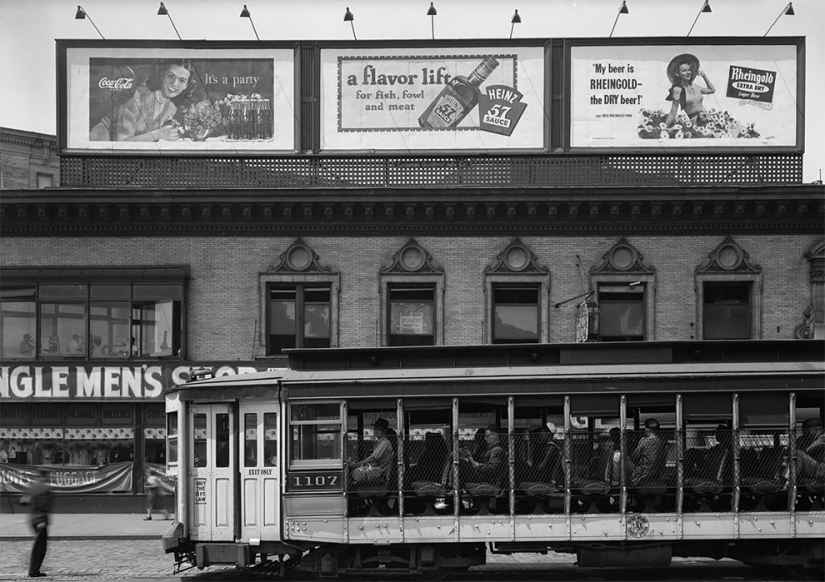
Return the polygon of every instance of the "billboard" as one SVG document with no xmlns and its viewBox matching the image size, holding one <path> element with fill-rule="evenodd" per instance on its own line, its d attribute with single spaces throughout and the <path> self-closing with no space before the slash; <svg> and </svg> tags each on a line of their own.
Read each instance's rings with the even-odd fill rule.
<svg viewBox="0 0 825 582">
<path fill-rule="evenodd" d="M 70 47 L 66 49 L 64 117 L 67 150 L 152 153 L 183 152 L 291 152 L 295 150 L 295 57 L 293 49 L 243 49 L 144 48 L 108 46 L 104 47 Z"/>
<path fill-rule="evenodd" d="M 797 42 L 789 41 L 785 44 L 623 44 L 570 46 L 570 148 L 686 149 L 801 148 L 802 92 Z"/>
<path fill-rule="evenodd" d="M 545 145 L 545 51 L 543 47 L 454 47 L 321 49 L 321 149 L 347 151 L 362 150 L 408 151 L 415 150 L 542 150 Z"/>
</svg>

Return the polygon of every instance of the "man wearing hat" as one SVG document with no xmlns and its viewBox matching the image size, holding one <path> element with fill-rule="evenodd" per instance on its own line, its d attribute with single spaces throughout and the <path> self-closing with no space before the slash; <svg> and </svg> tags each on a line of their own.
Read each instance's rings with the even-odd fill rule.
<svg viewBox="0 0 825 582">
<path fill-rule="evenodd" d="M 370 455 L 362 460 L 350 464 L 350 468 L 353 472 L 353 477 L 357 482 L 370 481 L 385 481 L 390 473 L 393 461 L 394 453 L 393 446 L 388 437 L 389 423 L 385 418 L 378 418 L 374 425 L 375 437 L 377 441 Z"/>
<path fill-rule="evenodd" d="M 715 88 L 704 72 L 700 68 L 698 57 L 688 53 L 676 56 L 667 66 L 667 75 L 672 85 L 666 100 L 672 101 L 671 109 L 665 121 L 666 127 L 674 125 L 680 106 L 693 124 L 701 123 L 700 114 L 705 112 L 703 104 L 703 95 L 715 93 Z M 701 76 L 707 87 L 702 87 L 693 83 L 697 76 Z"/>
</svg>

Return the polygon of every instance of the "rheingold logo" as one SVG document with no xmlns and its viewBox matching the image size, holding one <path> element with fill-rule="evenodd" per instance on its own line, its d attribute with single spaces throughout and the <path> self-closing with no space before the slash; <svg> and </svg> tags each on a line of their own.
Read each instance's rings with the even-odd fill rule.
<svg viewBox="0 0 825 582">
<path fill-rule="evenodd" d="M 99 87 L 102 89 L 108 89 L 112 91 L 118 91 L 132 88 L 134 79 L 123 77 L 116 79 L 111 79 L 104 77 L 99 80 Z"/>
</svg>

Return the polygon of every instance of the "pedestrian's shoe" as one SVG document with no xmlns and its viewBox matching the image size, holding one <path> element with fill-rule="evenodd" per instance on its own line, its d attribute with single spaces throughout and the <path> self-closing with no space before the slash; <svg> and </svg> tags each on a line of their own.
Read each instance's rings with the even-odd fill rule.
<svg viewBox="0 0 825 582">
<path fill-rule="evenodd" d="M 45 577 L 48 575 L 47 574 L 40 571 L 37 572 L 29 575 L 29 577 L 35 578 L 38 577 Z"/>
<path fill-rule="evenodd" d="M 146 521 L 152 520 L 152 517 L 150 516 L 146 516 L 148 517 L 144 517 L 143 520 Z"/>
</svg>

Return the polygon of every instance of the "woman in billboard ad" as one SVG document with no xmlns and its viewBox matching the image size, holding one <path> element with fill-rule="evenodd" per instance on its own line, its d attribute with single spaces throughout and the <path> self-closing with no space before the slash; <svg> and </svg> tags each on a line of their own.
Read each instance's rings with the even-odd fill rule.
<svg viewBox="0 0 825 582">
<path fill-rule="evenodd" d="M 90 141 L 132 141 L 155 142 L 162 140 L 173 141 L 180 139 L 182 134 L 173 121 L 175 115 L 181 105 L 192 93 L 196 84 L 193 67 L 188 61 L 168 61 L 161 62 L 156 75 L 150 75 L 144 84 L 140 84 L 122 103 L 117 104 L 113 96 L 111 110 L 105 115 L 90 129 Z M 129 89 L 134 81 L 134 76 L 122 83 L 124 89 Z"/>
<path fill-rule="evenodd" d="M 703 99 L 703 95 L 715 93 L 715 88 L 712 83 L 701 69 L 698 58 L 691 54 L 685 53 L 674 58 L 667 67 L 667 75 L 672 84 L 671 88 L 666 100 L 672 101 L 671 109 L 665 121 L 666 126 L 670 127 L 674 124 L 679 108 L 683 109 L 693 125 L 705 122 Z M 704 87 L 694 83 L 697 76 L 702 78 L 706 86 Z"/>
</svg>

